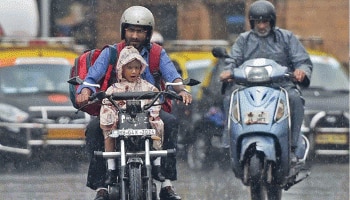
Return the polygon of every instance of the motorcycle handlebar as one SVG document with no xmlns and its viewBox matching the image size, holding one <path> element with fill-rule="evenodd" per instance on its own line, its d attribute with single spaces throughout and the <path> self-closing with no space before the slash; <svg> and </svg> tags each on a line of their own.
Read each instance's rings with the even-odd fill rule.
<svg viewBox="0 0 350 200">
<path fill-rule="evenodd" d="M 153 99 L 152 103 L 149 105 L 153 105 L 159 97 L 163 95 L 163 96 L 171 99 L 175 99 L 183 102 L 183 98 L 179 95 L 173 91 L 168 89 L 170 86 L 181 85 L 185 85 L 192 86 L 200 84 L 201 82 L 194 79 L 185 79 L 181 82 L 171 83 L 166 83 L 166 90 L 158 92 L 147 91 L 139 92 L 130 92 L 118 93 L 114 93 L 110 95 L 106 95 L 104 91 L 102 91 L 92 94 L 88 99 L 90 102 L 79 108 L 77 111 L 81 110 L 86 106 L 96 103 L 103 100 L 104 98 L 108 98 L 112 100 L 136 100 L 149 99 Z"/>
<path fill-rule="evenodd" d="M 117 93 L 113 93 L 111 96 L 112 99 L 115 100 L 122 100 L 139 99 L 137 100 L 146 99 L 151 99 L 155 97 L 160 93 L 158 92 L 152 92 L 146 91 L 148 92 L 133 92 Z"/>
<path fill-rule="evenodd" d="M 144 92 L 132 92 L 118 93 L 114 93 L 110 95 L 106 95 L 105 92 L 98 92 L 93 94 L 89 97 L 89 101 L 102 100 L 102 99 L 111 97 L 114 100 L 130 100 L 135 99 L 139 100 L 144 99 L 152 99 L 156 97 L 159 95 L 163 94 L 167 97 L 173 99 L 179 100 L 182 101 L 182 96 L 179 95 L 173 91 L 169 91 L 152 92 L 148 91 Z"/>
</svg>

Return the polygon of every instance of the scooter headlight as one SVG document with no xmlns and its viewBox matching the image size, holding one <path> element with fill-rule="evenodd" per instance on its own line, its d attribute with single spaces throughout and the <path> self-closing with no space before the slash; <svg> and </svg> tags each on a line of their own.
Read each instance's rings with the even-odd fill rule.
<svg viewBox="0 0 350 200">
<path fill-rule="evenodd" d="M 233 104 L 232 111 L 232 116 L 236 121 L 240 121 L 239 117 L 240 115 L 239 114 L 239 110 L 238 103 L 236 100 Z"/>
<path fill-rule="evenodd" d="M 266 82 L 270 81 L 270 74 L 272 70 L 272 67 L 270 66 L 267 66 L 263 67 L 248 67 L 246 68 L 246 72 L 247 80 L 250 82 L 255 83 L 259 83 Z"/>
<path fill-rule="evenodd" d="M 285 114 L 285 103 L 281 98 L 278 102 L 275 116 L 275 121 L 280 121 L 278 120 L 282 119 Z"/>
</svg>

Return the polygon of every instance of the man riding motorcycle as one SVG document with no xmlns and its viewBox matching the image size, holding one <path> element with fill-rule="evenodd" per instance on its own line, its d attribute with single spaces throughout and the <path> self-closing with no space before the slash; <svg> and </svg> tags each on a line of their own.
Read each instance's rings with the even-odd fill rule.
<svg viewBox="0 0 350 200">
<path fill-rule="evenodd" d="M 121 39 L 126 41 L 126 45 L 131 45 L 138 49 L 142 57 L 148 62 L 148 66 L 145 70 L 141 77 L 157 87 L 159 86 L 158 82 L 150 71 L 149 66 L 150 59 L 149 58 L 152 45 L 150 41 L 154 28 L 154 19 L 153 15 L 147 8 L 140 6 L 133 6 L 125 10 L 120 20 L 120 27 Z M 106 170 L 105 161 L 101 158 L 93 158 L 93 151 L 104 151 L 103 142 L 102 131 L 99 126 L 99 117 L 94 120 L 92 120 L 88 126 L 86 132 L 86 145 L 91 158 L 88 174 L 87 186 L 98 191 L 95 199 L 103 200 L 107 199 L 105 179 Z M 165 176 L 165 180 L 162 184 L 160 194 L 160 198 L 166 200 L 176 200 L 182 198 L 174 192 L 171 181 L 177 180 L 176 159 L 174 155 L 162 160 L 162 172 Z M 178 123 L 176 118 L 171 114 L 161 110 L 160 117 L 164 122 L 164 140 L 163 149 L 176 149 L 177 141 Z M 104 76 L 108 66 L 109 58 L 109 49 L 102 51 L 102 52 L 93 65 L 94 70 L 90 70 L 84 81 L 90 84 L 96 84 Z M 182 82 L 182 78 L 177 72 L 175 67 L 169 58 L 164 49 L 162 49 L 159 62 L 160 78 L 167 82 Z M 83 84 L 78 89 L 77 103 L 82 106 L 88 102 L 88 98 L 95 89 Z M 182 97 L 185 105 L 191 104 L 192 96 L 185 90 L 183 85 L 179 85 L 172 88 Z"/>
</svg>

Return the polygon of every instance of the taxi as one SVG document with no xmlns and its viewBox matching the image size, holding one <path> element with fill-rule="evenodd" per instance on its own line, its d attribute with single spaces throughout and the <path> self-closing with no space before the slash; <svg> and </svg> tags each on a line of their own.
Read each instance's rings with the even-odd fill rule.
<svg viewBox="0 0 350 200">
<path fill-rule="evenodd" d="M 205 79 L 208 79 L 207 75 L 211 74 L 212 70 L 216 69 L 216 65 L 218 64 L 219 60 L 213 56 L 211 52 L 213 47 L 217 46 L 221 46 L 226 48 L 229 47 L 229 42 L 224 40 L 173 40 L 164 42 L 164 46 L 171 60 L 174 64 L 178 71 L 184 79 L 189 78 L 195 79 L 201 82 L 201 84 L 185 88 L 192 93 L 193 99 L 191 106 L 186 106 L 180 103 L 178 104 L 174 102 L 172 112 L 178 118 L 180 126 L 179 125 L 178 140 L 178 154 L 187 157 L 193 157 L 191 151 L 193 142 L 197 140 L 198 136 L 206 137 L 205 135 L 200 133 L 196 126 L 196 121 L 200 120 L 203 113 L 200 112 L 204 109 L 202 107 L 204 104 L 200 101 L 203 95 L 202 88 L 207 86 L 209 82 Z"/>
<path fill-rule="evenodd" d="M 174 64 L 180 74 L 184 79 L 188 78 L 192 78 L 202 82 L 205 81 L 206 75 L 209 74 L 212 69 L 217 63 L 218 59 L 213 56 L 211 52 L 213 47 L 218 46 L 228 47 L 229 44 L 228 41 L 222 40 L 176 40 L 172 41 L 167 41 L 164 46 L 170 58 Z M 191 92 L 191 93 L 195 100 L 202 97 L 199 89 L 204 85 L 201 84 L 199 85 L 186 88 Z"/>
<path fill-rule="evenodd" d="M 82 150 L 85 144 L 85 136 L 84 132 L 86 125 L 90 120 L 90 116 L 82 112 L 76 113 L 69 99 L 69 86 L 67 82 L 71 68 L 75 59 L 78 55 L 74 49 L 74 41 L 70 38 L 36 38 L 28 39 L 24 38 L 20 39 L 16 38 L 2 38 L 0 44 L 0 155 L 8 160 L 18 161 L 16 155 L 24 155 L 28 157 L 43 157 L 43 155 L 51 155 L 51 149 L 59 148 L 67 150 L 73 148 Z"/>
<path fill-rule="evenodd" d="M 320 156 L 340 156 L 344 158 L 349 156 L 349 88 L 350 84 L 348 75 L 339 61 L 333 56 L 322 51 L 308 50 L 313 66 L 313 72 L 309 88 L 302 88 L 302 94 L 305 99 L 305 111 L 304 120 L 302 128 L 302 132 L 310 139 L 310 145 L 311 157 Z"/>
</svg>

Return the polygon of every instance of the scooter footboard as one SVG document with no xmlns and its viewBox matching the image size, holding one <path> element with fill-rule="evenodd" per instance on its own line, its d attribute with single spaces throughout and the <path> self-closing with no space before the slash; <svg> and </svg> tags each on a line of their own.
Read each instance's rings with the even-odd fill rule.
<svg viewBox="0 0 350 200">
<path fill-rule="evenodd" d="M 260 136 L 253 135 L 251 136 L 247 136 L 242 139 L 241 148 L 240 161 L 243 161 L 245 156 L 245 154 L 249 148 L 253 145 L 255 145 L 255 149 L 264 153 L 267 160 L 274 161 L 276 161 L 276 149 L 274 140 L 272 137 Z"/>
</svg>

